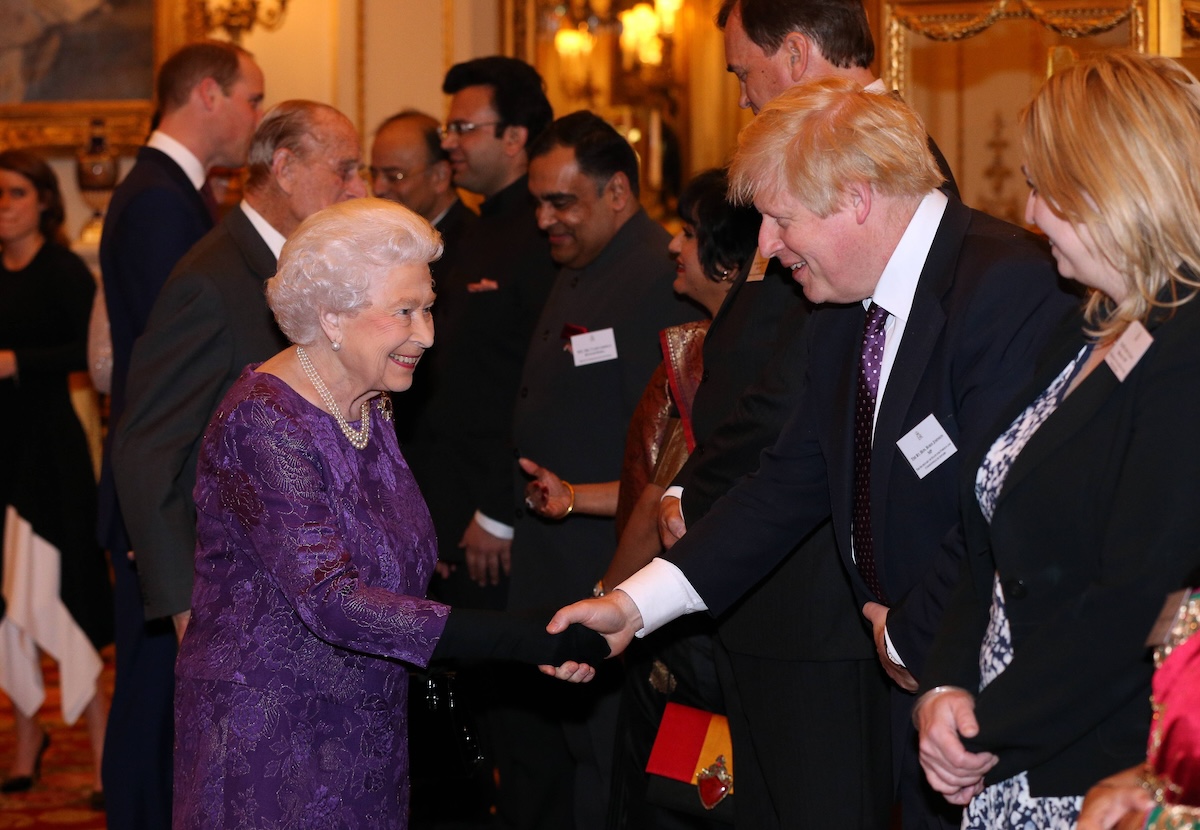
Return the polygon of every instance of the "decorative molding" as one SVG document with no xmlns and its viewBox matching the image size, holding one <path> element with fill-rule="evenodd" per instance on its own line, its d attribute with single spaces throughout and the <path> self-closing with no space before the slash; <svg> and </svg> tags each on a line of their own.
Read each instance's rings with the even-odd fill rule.
<svg viewBox="0 0 1200 830">
<path fill-rule="evenodd" d="M 1115 4 L 1079 3 L 1074 0 L 1048 0 L 1038 3 L 1033 0 L 997 0 L 990 2 L 967 1 L 963 2 L 932 3 L 928 2 L 884 4 L 885 55 L 883 63 L 884 81 L 903 94 L 907 91 L 908 32 L 914 33 L 939 42 L 958 42 L 979 34 L 1002 20 L 1028 19 L 1060 35 L 1077 38 L 1100 34 L 1126 22 L 1130 25 L 1130 47 L 1142 53 L 1158 47 L 1169 27 L 1161 20 L 1154 44 L 1148 41 L 1147 20 L 1153 10 L 1156 19 L 1164 0 L 1132 0 Z M 1196 25 L 1200 30 L 1200 0 L 1186 0 L 1196 4 Z"/>
</svg>

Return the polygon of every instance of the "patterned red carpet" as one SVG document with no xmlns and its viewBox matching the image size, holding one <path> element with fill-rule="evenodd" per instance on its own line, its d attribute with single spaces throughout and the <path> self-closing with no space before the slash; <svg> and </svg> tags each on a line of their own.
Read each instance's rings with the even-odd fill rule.
<svg viewBox="0 0 1200 830">
<path fill-rule="evenodd" d="M 49 828 L 64 830 L 100 830 L 105 827 L 104 812 L 92 810 L 89 805 L 92 776 L 90 750 L 83 718 L 69 728 L 63 723 L 59 703 L 57 664 L 45 659 L 43 666 L 47 696 L 38 719 L 50 734 L 51 743 L 43 759 L 42 775 L 31 791 L 22 794 L 0 795 L 0 829 L 45 830 Z M 13 750 L 12 707 L 7 699 L 0 695 L 0 779 L 7 773 Z M 111 696 L 113 680 L 112 647 L 103 652 L 106 666 L 100 682 Z"/>
</svg>

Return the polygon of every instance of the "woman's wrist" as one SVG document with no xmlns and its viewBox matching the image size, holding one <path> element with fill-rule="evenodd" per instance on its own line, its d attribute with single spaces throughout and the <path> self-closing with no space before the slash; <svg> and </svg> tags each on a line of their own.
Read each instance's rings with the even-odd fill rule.
<svg viewBox="0 0 1200 830">
<path fill-rule="evenodd" d="M 562 485 L 568 490 L 570 497 L 569 503 L 564 513 L 557 518 L 560 520 L 567 518 L 574 511 L 576 503 L 576 492 L 574 487 L 569 482 L 564 479 L 560 479 Z"/>
<path fill-rule="evenodd" d="M 936 698 L 950 692 L 959 692 L 973 698 L 970 692 L 961 687 L 946 685 L 940 685 L 934 687 L 923 694 L 917 699 L 912 711 L 912 721 L 915 728 L 920 729 L 919 716 L 922 709 Z"/>
</svg>

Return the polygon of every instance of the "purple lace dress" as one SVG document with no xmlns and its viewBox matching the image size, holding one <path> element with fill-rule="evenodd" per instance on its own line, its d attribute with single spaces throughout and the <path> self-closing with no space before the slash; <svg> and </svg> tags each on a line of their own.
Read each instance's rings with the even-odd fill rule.
<svg viewBox="0 0 1200 830">
<path fill-rule="evenodd" d="M 352 448 L 331 416 L 307 402 L 279 379 L 248 368 L 231 389 L 207 429 L 199 459 L 195 496 L 198 518 L 193 614 L 177 661 L 174 828 L 405 828 L 408 822 L 407 663 L 425 666 L 442 631 L 449 608 L 423 598 L 435 562 L 436 544 L 428 510 L 376 402 L 369 446 L 360 452 Z"/>
</svg>

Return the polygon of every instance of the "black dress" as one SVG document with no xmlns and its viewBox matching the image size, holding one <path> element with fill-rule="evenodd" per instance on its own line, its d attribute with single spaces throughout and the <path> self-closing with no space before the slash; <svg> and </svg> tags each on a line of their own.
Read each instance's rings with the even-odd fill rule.
<svg viewBox="0 0 1200 830">
<path fill-rule="evenodd" d="M 16 351 L 17 376 L 0 381 L 0 527 L 3 531 L 4 589 L 8 612 L 0 648 L 9 647 L 18 639 L 11 629 L 22 621 L 21 604 L 47 627 L 54 614 L 25 593 L 27 583 L 15 581 L 20 553 L 44 557 L 47 551 L 59 552 L 60 596 L 71 620 L 87 639 L 34 628 L 22 634 L 59 660 L 70 659 L 73 648 L 100 648 L 112 640 L 112 602 L 106 562 L 94 536 L 96 517 L 96 485 L 85 434 L 71 404 L 67 374 L 86 369 L 87 329 L 96 284 L 81 258 L 58 244 L 46 242 L 26 268 L 10 272 L 0 261 L 0 350 Z M 9 678 L 0 677 L 7 690 Z M 64 713 L 68 705 L 64 686 Z"/>
</svg>

